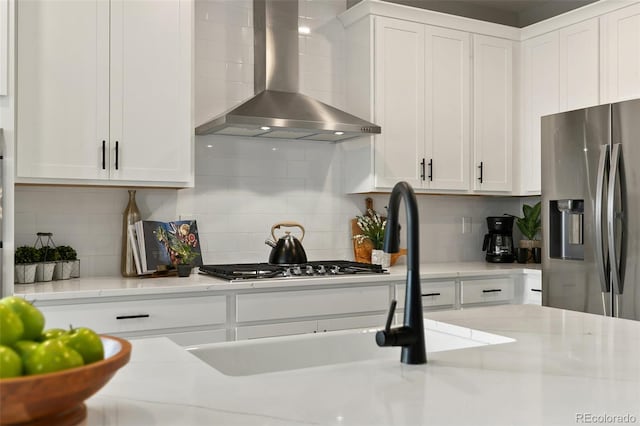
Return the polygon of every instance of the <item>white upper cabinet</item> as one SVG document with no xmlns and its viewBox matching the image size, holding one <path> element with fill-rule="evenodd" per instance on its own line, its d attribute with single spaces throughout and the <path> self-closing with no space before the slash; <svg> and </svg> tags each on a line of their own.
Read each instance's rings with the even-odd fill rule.
<svg viewBox="0 0 640 426">
<path fill-rule="evenodd" d="M 615 102 L 640 97 L 640 4 L 635 4 L 605 15 L 601 20 L 604 54 L 604 62 L 603 66 L 604 76 L 604 102 Z"/>
<path fill-rule="evenodd" d="M 420 163 L 424 157 L 424 112 L 425 108 L 424 87 L 424 25 L 388 18 L 377 17 L 375 21 L 375 122 L 383 128 L 382 134 L 375 136 L 375 186 L 381 188 L 391 188 L 399 181 L 405 181 L 415 187 L 421 187 L 422 181 Z"/>
<path fill-rule="evenodd" d="M 474 102 L 474 158 L 475 172 L 474 189 L 481 191 L 512 191 L 512 185 L 513 105 L 513 42 L 505 39 L 478 35 L 474 35 L 474 68 L 473 72 Z"/>
<path fill-rule="evenodd" d="M 469 186 L 469 157 L 470 129 L 469 124 L 470 104 L 469 100 L 470 70 L 470 37 L 468 33 L 424 25 L 390 18 L 375 17 L 375 112 L 374 121 L 383 128 L 383 133 L 375 137 L 375 180 L 377 188 L 390 188 L 399 181 L 405 181 L 418 189 L 455 190 L 467 190 Z"/>
<path fill-rule="evenodd" d="M 349 44 L 348 81 L 348 103 L 350 112 L 369 118 L 382 127 L 382 133 L 371 138 L 373 147 L 369 150 L 370 140 L 351 141 L 343 145 L 346 168 L 345 184 L 348 192 L 362 192 L 391 189 L 398 181 L 406 181 L 419 191 L 461 193 L 470 192 L 471 112 L 471 36 L 469 32 L 453 30 L 410 21 L 379 16 L 372 16 L 354 23 L 347 28 Z M 368 106 L 372 106 L 372 112 L 368 114 Z"/>
<path fill-rule="evenodd" d="M 559 111 L 566 111 L 593 106 L 599 103 L 600 82 L 599 55 L 599 25 L 597 17 L 583 22 L 563 28 L 559 30 L 559 71 L 560 75 L 559 86 Z"/>
<path fill-rule="evenodd" d="M 104 1 L 58 2 L 32 0 L 19 3 L 17 17 L 17 50 L 18 54 L 17 71 L 17 177 L 40 178 L 109 179 L 107 151 L 109 135 L 109 3 Z M 103 165 L 103 143 L 105 156 Z"/>
<path fill-rule="evenodd" d="M 440 190 L 469 190 L 470 116 L 470 33 L 425 25 L 425 115 L 424 121 L 425 147 L 423 187 Z"/>
<path fill-rule="evenodd" d="M 522 42 L 523 59 L 522 68 L 522 139 L 520 163 L 521 194 L 539 194 L 541 178 L 540 174 L 541 166 L 541 116 L 597 105 L 600 100 L 599 30 L 598 18 L 592 18 Z"/>
<path fill-rule="evenodd" d="M 522 140 L 520 166 L 523 194 L 539 194 L 541 186 L 541 123 L 540 118 L 544 115 L 555 113 L 559 111 L 559 40 L 557 31 L 524 41 L 522 45 L 523 61 L 523 86 L 522 93 L 523 105 Z"/>
<path fill-rule="evenodd" d="M 18 46 L 17 101 L 17 182 L 115 184 L 186 186 L 192 181 L 191 57 L 192 7 L 191 0 L 151 1 L 100 0 L 76 2 L 54 2 L 42 0 L 33 0 L 18 3 L 17 42 Z"/>
</svg>

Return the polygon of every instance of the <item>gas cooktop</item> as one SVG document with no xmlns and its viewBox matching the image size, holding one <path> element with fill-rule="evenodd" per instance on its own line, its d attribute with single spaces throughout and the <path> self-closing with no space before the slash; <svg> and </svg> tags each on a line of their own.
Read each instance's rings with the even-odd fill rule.
<svg viewBox="0 0 640 426">
<path fill-rule="evenodd" d="M 286 279 L 320 277 L 328 277 L 361 274 L 372 274 L 389 273 L 379 265 L 340 260 L 330 260 L 328 261 L 315 261 L 302 264 L 288 265 L 280 265 L 264 263 L 248 264 L 238 264 L 204 265 L 199 267 L 200 273 L 211 275 L 231 281 L 239 281 L 257 279 Z"/>
</svg>

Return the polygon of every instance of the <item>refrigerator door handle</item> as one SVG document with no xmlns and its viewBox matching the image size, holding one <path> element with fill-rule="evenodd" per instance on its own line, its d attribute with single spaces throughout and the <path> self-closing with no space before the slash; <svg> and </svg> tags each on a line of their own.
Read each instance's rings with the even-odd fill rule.
<svg viewBox="0 0 640 426">
<path fill-rule="evenodd" d="M 603 192 L 605 183 L 606 173 L 609 161 L 609 145 L 601 145 L 600 150 L 600 155 L 598 167 L 596 195 L 595 210 L 595 235 L 596 241 L 595 245 L 596 253 L 596 262 L 599 274 L 602 292 L 606 293 L 610 292 L 611 287 L 609 279 L 609 275 L 607 269 L 607 253 L 605 253 L 604 246 L 602 213 L 603 209 Z"/>
<path fill-rule="evenodd" d="M 612 271 L 611 275 L 612 279 L 612 283 L 615 293 L 619 295 L 623 293 L 622 277 L 619 258 L 619 254 L 617 248 L 615 230 L 615 226 L 617 219 L 615 209 L 615 193 L 617 177 L 621 181 L 620 170 L 621 144 L 613 144 L 611 155 L 611 160 L 610 173 L 608 185 L 607 214 L 608 240 L 609 250 L 609 259 Z M 621 212 L 624 212 L 624 202 L 621 208 Z M 624 226 L 621 226 L 621 232 L 624 232 Z M 620 196 L 622 203 L 625 197 Z M 624 236 L 621 235 L 622 241 L 624 241 Z M 620 220 L 624 220 L 621 216 Z"/>
</svg>

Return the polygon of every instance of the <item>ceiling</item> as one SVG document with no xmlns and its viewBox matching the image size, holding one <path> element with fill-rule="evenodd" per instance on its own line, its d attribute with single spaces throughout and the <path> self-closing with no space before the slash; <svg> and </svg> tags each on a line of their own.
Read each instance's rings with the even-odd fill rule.
<svg viewBox="0 0 640 426">
<path fill-rule="evenodd" d="M 480 20 L 497 23 L 520 28 L 552 17 L 597 1 L 598 0 L 383 0 L 389 2 L 407 5 Z M 346 0 L 349 7 L 361 0 Z"/>
</svg>

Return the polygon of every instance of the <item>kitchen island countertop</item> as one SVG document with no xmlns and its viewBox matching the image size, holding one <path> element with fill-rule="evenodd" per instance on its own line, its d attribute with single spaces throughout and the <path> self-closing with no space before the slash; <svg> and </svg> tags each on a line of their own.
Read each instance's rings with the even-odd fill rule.
<svg viewBox="0 0 640 426">
<path fill-rule="evenodd" d="M 399 425 L 568 425 L 594 423 L 594 419 L 609 419 L 609 424 L 640 423 L 640 322 L 608 318 L 594 315 L 536 306 L 505 305 L 491 307 L 429 313 L 428 318 L 514 338 L 516 342 L 429 354 L 429 364 L 409 367 L 396 360 L 375 360 L 240 377 L 224 376 L 166 338 L 133 340 L 132 360 L 100 391 L 87 401 L 88 417 L 84 424 L 93 426 L 164 425 Z"/>
<path fill-rule="evenodd" d="M 92 277 L 30 284 L 15 284 L 14 292 L 30 300 L 58 300 L 65 299 L 128 296 L 140 295 L 203 292 L 269 288 L 342 285 L 349 284 L 403 282 L 406 276 L 406 264 L 400 264 L 390 268 L 388 274 L 354 275 L 292 279 L 259 279 L 232 283 L 212 276 L 194 273 L 188 278 L 169 277 L 155 278 Z M 447 262 L 420 264 L 420 279 L 432 279 L 449 278 L 495 276 L 518 273 L 529 274 L 540 274 L 540 264 L 495 264 L 483 262 Z"/>
</svg>

